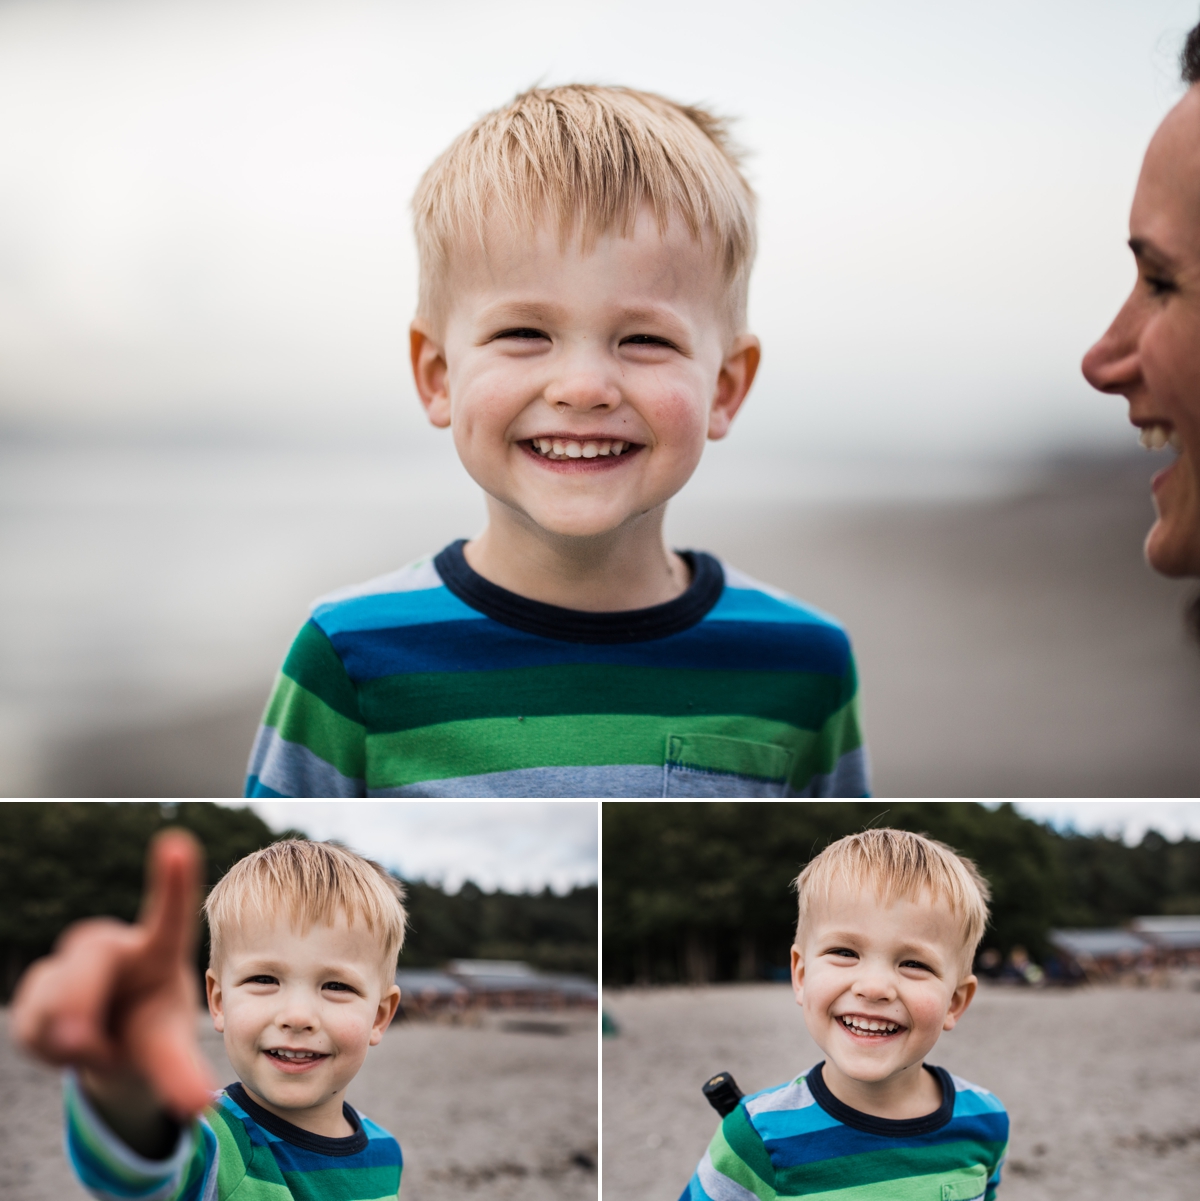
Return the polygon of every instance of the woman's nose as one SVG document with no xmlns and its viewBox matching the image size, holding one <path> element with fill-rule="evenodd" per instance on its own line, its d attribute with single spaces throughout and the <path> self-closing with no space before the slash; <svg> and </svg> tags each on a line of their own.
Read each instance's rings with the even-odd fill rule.
<svg viewBox="0 0 1200 1201">
<path fill-rule="evenodd" d="M 1118 315 L 1108 330 L 1086 353 L 1081 364 L 1083 375 L 1091 386 L 1104 393 L 1125 393 L 1139 381 L 1140 371 L 1137 331 L 1130 318 L 1127 305 Z"/>
</svg>

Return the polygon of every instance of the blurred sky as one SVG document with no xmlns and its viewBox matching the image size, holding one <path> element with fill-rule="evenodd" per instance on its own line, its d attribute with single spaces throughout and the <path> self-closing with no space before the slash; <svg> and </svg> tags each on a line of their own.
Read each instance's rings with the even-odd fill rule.
<svg viewBox="0 0 1200 1201">
<path fill-rule="evenodd" d="M 786 0 L 611 0 L 605 3 L 353 0 L 3 0 L 0 20 L 0 424 L 226 430 L 406 438 L 421 421 L 408 378 L 405 335 L 416 287 L 407 203 L 422 169 L 472 119 L 535 81 L 595 80 L 653 89 L 736 116 L 761 202 L 761 253 L 752 289 L 751 322 L 765 342 L 764 368 L 738 434 L 745 448 L 780 446 L 805 457 L 1019 454 L 1133 445 L 1121 402 L 1092 395 L 1077 373 L 1080 355 L 1108 322 L 1133 277 L 1125 224 L 1142 151 L 1158 120 L 1181 93 L 1175 59 L 1185 31 L 1200 14 L 1195 0 L 1009 0 L 1003 5 L 867 0 L 852 5 Z"/>
<path fill-rule="evenodd" d="M 1200 801 L 1131 800 L 1115 801 L 1104 800 L 1084 801 L 1042 800 L 1014 802 L 1016 809 L 1027 816 L 1064 830 L 1073 828 L 1082 833 L 1102 832 L 1111 837 L 1119 837 L 1131 845 L 1137 845 L 1148 830 L 1153 829 L 1172 841 L 1185 837 L 1200 838 Z"/>
<path fill-rule="evenodd" d="M 598 873 L 597 802 L 514 801 L 339 801 L 265 800 L 249 805 L 274 829 L 296 828 L 317 839 L 336 838 L 408 878 L 440 882 L 454 893 L 467 878 L 486 890 L 539 891 L 548 885 L 560 893 L 575 885 L 595 883 Z"/>
</svg>

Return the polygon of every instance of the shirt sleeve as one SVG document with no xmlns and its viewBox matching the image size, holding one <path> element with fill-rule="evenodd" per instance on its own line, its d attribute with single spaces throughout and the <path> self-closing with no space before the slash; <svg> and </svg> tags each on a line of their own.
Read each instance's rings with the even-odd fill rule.
<svg viewBox="0 0 1200 1201">
<path fill-rule="evenodd" d="M 92 1197 L 107 1201 L 217 1201 L 218 1144 L 212 1129 L 200 1118 L 181 1130 L 176 1146 L 169 1157 L 160 1161 L 148 1160 L 132 1150 L 111 1131 L 81 1091 L 74 1073 L 67 1073 L 64 1089 L 66 1155 L 79 1181 Z"/>
<path fill-rule="evenodd" d="M 994 1169 L 988 1179 L 985 1195 L 985 1201 L 996 1201 L 997 1193 L 1001 1180 L 1001 1172 L 1007 1153 L 1007 1141 L 1002 1148 Z"/>
<path fill-rule="evenodd" d="M 847 644 L 846 664 L 840 680 L 836 682 L 837 692 L 832 711 L 819 731 L 816 754 L 818 769 L 795 796 L 845 798 L 870 796 L 869 768 L 862 730 L 857 672 L 855 662 Z"/>
<path fill-rule="evenodd" d="M 679 1201 L 774 1201 L 778 1196 L 775 1171 L 761 1138 L 751 1123 L 744 1106 L 740 1104 L 722 1122 Z"/>
<path fill-rule="evenodd" d="M 310 619 L 294 641 L 273 690 L 251 753 L 244 793 L 245 797 L 361 797 L 365 795 L 366 753 L 366 728 L 360 710 L 357 689 L 326 633 Z"/>
</svg>

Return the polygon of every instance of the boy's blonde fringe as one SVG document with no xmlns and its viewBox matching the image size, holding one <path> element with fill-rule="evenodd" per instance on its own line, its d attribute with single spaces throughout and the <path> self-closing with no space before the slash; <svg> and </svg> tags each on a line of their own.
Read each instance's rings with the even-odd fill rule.
<svg viewBox="0 0 1200 1201">
<path fill-rule="evenodd" d="M 204 907 L 210 931 L 212 967 L 218 967 L 231 932 L 249 916 L 271 921 L 284 916 L 302 932 L 317 924 L 332 924 L 340 911 L 351 926 L 360 921 L 378 938 L 385 978 L 390 981 L 404 939 L 406 918 L 402 885 L 378 864 L 336 843 L 287 838 L 240 859 L 210 892 Z"/>
<path fill-rule="evenodd" d="M 625 88 L 577 84 L 526 91 L 461 134 L 424 174 L 413 199 L 413 213 L 420 268 L 418 315 L 436 324 L 442 319 L 445 300 L 441 286 L 451 251 L 470 237 L 485 247 L 487 228 L 494 219 L 530 232 L 548 220 L 556 225 L 564 246 L 575 235 L 587 251 L 604 232 L 631 233 L 639 210 L 648 206 L 662 232 L 673 217 L 681 220 L 695 240 L 711 238 L 728 287 L 730 316 L 740 333 L 744 326 L 748 278 L 756 251 L 755 196 L 740 170 L 741 153 L 731 140 L 726 123 L 703 108 L 680 105 L 658 95 Z"/>
<path fill-rule="evenodd" d="M 872 886 L 881 904 L 888 905 L 898 899 L 914 899 L 927 890 L 935 902 L 943 902 L 961 922 L 964 951 L 970 963 L 985 931 L 988 919 L 989 886 L 973 862 L 941 842 L 907 831 L 886 828 L 867 830 L 835 841 L 807 864 L 794 883 L 798 893 L 797 945 L 801 945 L 808 912 L 813 904 L 827 903 L 834 888 L 839 885 L 855 891 Z"/>
</svg>

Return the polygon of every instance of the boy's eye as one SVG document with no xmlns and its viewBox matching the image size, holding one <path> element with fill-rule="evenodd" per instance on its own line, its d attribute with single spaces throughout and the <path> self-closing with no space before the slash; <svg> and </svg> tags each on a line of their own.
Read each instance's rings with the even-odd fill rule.
<svg viewBox="0 0 1200 1201">
<path fill-rule="evenodd" d="M 649 345 L 662 346 L 670 348 L 673 345 L 668 340 L 657 336 L 641 334 L 630 336 L 622 340 L 621 345 Z"/>
<path fill-rule="evenodd" d="M 524 340 L 549 340 L 547 335 L 542 331 L 536 329 L 524 327 L 502 330 L 494 336 L 493 340 L 509 339 Z"/>
<path fill-rule="evenodd" d="M 835 956 L 850 958 L 858 958 L 857 952 L 847 948 L 840 947 L 831 949 L 825 953 Z"/>
<path fill-rule="evenodd" d="M 901 963 L 901 967 L 911 968 L 932 973 L 932 969 L 926 964 L 919 961 L 909 960 Z"/>
<path fill-rule="evenodd" d="M 355 992 L 356 990 L 351 986 L 339 981 L 332 981 L 324 984 L 322 987 L 327 990 Z"/>
<path fill-rule="evenodd" d="M 269 975 L 257 975 L 247 978 L 246 983 L 266 985 L 273 985 L 278 984 L 278 979 Z"/>
</svg>

